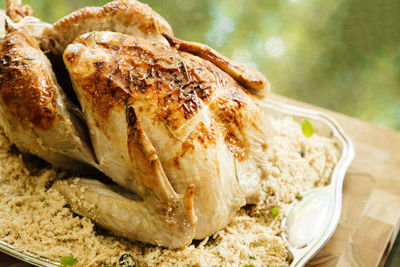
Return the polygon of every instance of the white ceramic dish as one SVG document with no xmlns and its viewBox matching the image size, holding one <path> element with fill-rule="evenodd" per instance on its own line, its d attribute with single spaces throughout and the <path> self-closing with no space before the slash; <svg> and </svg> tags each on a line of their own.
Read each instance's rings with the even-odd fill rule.
<svg viewBox="0 0 400 267">
<path fill-rule="evenodd" d="M 288 248 L 291 254 L 291 262 L 290 266 L 295 267 L 303 266 L 328 240 L 334 232 L 340 218 L 342 201 L 342 187 L 345 174 L 354 156 L 354 146 L 351 140 L 344 132 L 338 123 L 331 117 L 323 113 L 316 111 L 297 107 L 269 100 L 263 100 L 263 105 L 266 113 L 275 116 L 291 116 L 300 122 L 304 119 L 308 119 L 313 125 L 316 131 L 320 135 L 334 137 L 338 142 L 341 152 L 339 160 L 331 176 L 329 185 L 314 190 L 304 195 L 301 201 L 297 201 L 293 203 L 287 217 L 282 223 L 286 225 L 288 230 L 282 237 L 288 240 Z M 60 266 L 60 263 L 29 253 L 22 253 L 13 248 L 13 246 L 5 242 L 0 241 L 0 251 L 26 262 L 38 266 Z"/>
</svg>

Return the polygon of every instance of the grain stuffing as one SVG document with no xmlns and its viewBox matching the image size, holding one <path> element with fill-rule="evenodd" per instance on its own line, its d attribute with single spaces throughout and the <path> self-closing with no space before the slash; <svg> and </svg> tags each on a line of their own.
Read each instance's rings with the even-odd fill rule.
<svg viewBox="0 0 400 267">
<path fill-rule="evenodd" d="M 311 138 L 307 138 L 302 134 L 300 124 L 291 117 L 271 118 L 273 135 L 268 146 L 266 166 L 268 175 L 262 179 L 262 196 L 258 204 L 245 206 L 238 211 L 226 228 L 202 240 L 195 240 L 188 247 L 177 249 L 169 249 L 126 240 L 115 236 L 95 225 L 87 218 L 79 216 L 72 211 L 62 195 L 51 187 L 52 181 L 68 178 L 72 174 L 52 168 L 41 161 L 19 152 L 2 133 L 0 137 L 0 240 L 13 246 L 16 250 L 36 254 L 59 262 L 61 257 L 74 256 L 77 260 L 76 266 L 117 266 L 123 255 L 130 255 L 138 266 L 242 266 L 249 264 L 256 266 L 288 266 L 286 243 L 280 236 L 285 229 L 281 222 L 287 212 L 289 204 L 294 201 L 299 194 L 303 194 L 313 188 L 327 184 L 340 155 L 337 143 L 334 139 L 314 134 Z M 280 212 L 275 217 L 271 215 L 271 208 L 277 208 Z"/>
</svg>

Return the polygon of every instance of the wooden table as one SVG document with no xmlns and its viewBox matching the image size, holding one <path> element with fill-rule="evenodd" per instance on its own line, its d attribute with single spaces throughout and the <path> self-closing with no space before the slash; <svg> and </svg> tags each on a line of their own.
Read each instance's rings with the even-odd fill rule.
<svg viewBox="0 0 400 267">
<path fill-rule="evenodd" d="M 355 145 L 356 155 L 345 177 L 343 191 L 343 206 L 342 215 L 336 231 L 333 236 L 320 252 L 307 264 L 311 266 L 360 266 L 365 267 L 383 265 L 392 247 L 400 228 L 400 132 L 383 128 L 340 114 L 329 111 L 276 95 L 271 95 L 272 99 L 291 104 L 323 111 L 333 116 L 343 127 L 345 131 L 352 139 Z M 15 267 L 25 267 L 30 265 L 23 263 L 4 254 L 0 253 L 0 266 Z"/>
</svg>

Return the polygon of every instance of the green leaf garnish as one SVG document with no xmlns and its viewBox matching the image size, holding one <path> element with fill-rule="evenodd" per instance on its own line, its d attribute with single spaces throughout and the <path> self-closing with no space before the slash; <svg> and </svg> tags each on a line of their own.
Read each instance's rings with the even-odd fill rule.
<svg viewBox="0 0 400 267">
<path fill-rule="evenodd" d="M 163 119 L 164 124 L 167 129 L 172 136 L 176 139 L 181 142 L 184 142 L 176 136 L 172 131 L 166 121 Z"/>
<path fill-rule="evenodd" d="M 60 258 L 60 262 L 62 266 L 73 266 L 77 263 L 77 259 L 73 256 L 65 256 L 67 257 L 62 257 Z"/>
<path fill-rule="evenodd" d="M 309 121 L 305 119 L 302 123 L 301 127 L 303 134 L 303 135 L 309 138 L 314 134 L 314 130 L 313 126 Z"/>
<path fill-rule="evenodd" d="M 270 215 L 271 213 L 272 217 L 275 217 L 279 215 L 279 209 L 275 207 L 270 210 Z"/>
<path fill-rule="evenodd" d="M 243 265 L 243 267 L 256 267 L 254 265 L 250 264 L 247 264 Z"/>
<path fill-rule="evenodd" d="M 185 63 L 182 58 L 179 58 L 179 59 L 182 64 L 184 68 L 186 77 L 188 81 L 190 81 L 190 77 L 189 76 L 187 67 Z"/>
<path fill-rule="evenodd" d="M 254 256 L 250 255 L 249 258 L 250 259 L 255 260 L 256 258 Z"/>
</svg>

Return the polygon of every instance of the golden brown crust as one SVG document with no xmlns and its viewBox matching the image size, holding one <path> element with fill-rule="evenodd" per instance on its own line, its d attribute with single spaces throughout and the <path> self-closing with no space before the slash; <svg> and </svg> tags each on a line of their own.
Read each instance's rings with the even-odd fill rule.
<svg viewBox="0 0 400 267">
<path fill-rule="evenodd" d="M 155 12 L 147 5 L 141 3 L 135 0 L 118 0 L 109 3 L 102 7 L 88 7 L 78 10 L 63 18 L 54 24 L 52 28 L 45 30 L 44 35 L 44 39 L 41 45 L 45 51 L 49 50 L 56 54 L 62 54 L 66 46 L 83 33 L 106 30 L 141 36 L 156 40 L 163 38 L 161 34 L 167 34 L 173 37 L 173 32 L 170 26 L 165 19 Z"/>
<path fill-rule="evenodd" d="M 211 62 L 217 66 L 230 75 L 252 93 L 258 96 L 264 97 L 270 89 L 270 85 L 264 75 L 257 70 L 250 67 L 246 65 L 237 63 L 225 57 L 210 47 L 204 44 L 184 41 L 173 37 L 166 34 L 163 36 L 169 41 L 170 45 L 182 51 L 184 51 L 200 57 Z"/>
<path fill-rule="evenodd" d="M 75 43 L 81 43 L 94 53 L 98 53 L 99 57 L 93 57 L 88 68 L 94 68 L 91 75 L 82 74 L 73 72 L 74 78 L 86 93 L 86 100 L 95 102 L 96 113 L 105 118 L 116 105 L 123 106 L 127 97 L 137 100 L 145 98 L 158 104 L 157 116 L 159 121 L 165 120 L 172 129 L 178 128 L 170 118 L 172 114 L 178 112 L 180 117 L 190 119 L 202 105 L 202 101 L 207 101 L 213 91 L 212 87 L 219 83 L 214 75 L 210 70 L 218 71 L 216 67 L 205 61 L 198 62 L 196 58 L 186 53 L 179 52 L 160 43 L 150 41 L 142 38 L 112 32 L 112 39 L 103 41 L 101 31 L 95 38 L 96 33 L 85 34 L 77 39 Z M 67 65 L 73 65 L 80 64 L 82 50 L 76 53 L 71 49 L 64 54 L 64 59 Z M 113 54 L 109 62 L 101 56 L 105 53 Z M 151 107 L 147 105 L 144 109 Z"/>
<path fill-rule="evenodd" d="M 225 139 L 233 155 L 240 160 L 246 159 L 247 152 L 241 130 L 243 124 L 241 110 L 245 110 L 249 102 L 253 101 L 244 89 L 229 76 L 211 63 L 190 54 L 176 50 L 165 45 L 138 37 L 118 33 L 104 32 L 83 34 L 64 52 L 64 60 L 69 71 L 75 82 L 83 91 L 81 101 L 89 102 L 97 115 L 97 124 L 101 129 L 112 110 L 124 108 L 127 102 L 132 103 L 152 103 L 139 106 L 139 111 L 145 112 L 157 124 L 165 123 L 173 133 L 182 127 L 199 112 L 209 105 L 215 116 L 214 118 L 218 124 L 212 123 L 208 128 L 199 123 L 190 135 L 188 140 L 180 140 L 183 146 L 195 138 L 205 146 L 215 144 L 217 137 L 216 131 L 221 131 L 226 135 Z M 76 49 L 78 43 L 82 49 Z M 81 61 L 86 58 L 85 62 Z"/>
<path fill-rule="evenodd" d="M 52 82 L 39 61 L 40 57 L 36 51 L 41 52 L 35 40 L 23 30 L 14 30 L 5 37 L 1 46 L 0 53 L 0 93 L 1 99 L 11 114 L 17 118 L 24 127 L 29 127 L 30 124 L 40 129 L 45 130 L 50 129 L 57 115 L 56 106 L 55 89 Z"/>
</svg>

